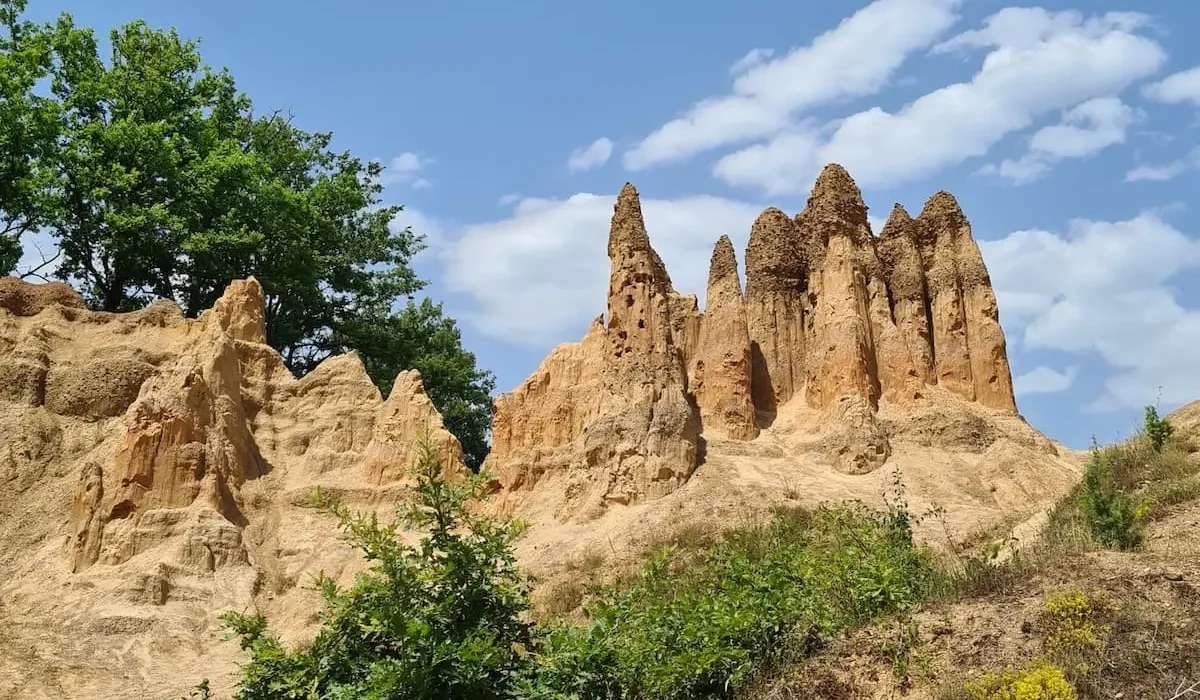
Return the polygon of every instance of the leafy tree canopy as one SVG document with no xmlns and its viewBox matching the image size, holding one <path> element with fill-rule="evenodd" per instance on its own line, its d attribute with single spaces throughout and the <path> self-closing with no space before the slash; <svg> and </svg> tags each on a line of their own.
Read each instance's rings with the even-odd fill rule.
<svg viewBox="0 0 1200 700">
<path fill-rule="evenodd" d="M 305 132 L 280 113 L 257 114 L 228 71 L 215 71 L 203 62 L 196 42 L 136 21 L 112 31 L 106 57 L 91 30 L 77 27 L 66 13 L 55 24 L 37 25 L 21 19 L 26 0 L 0 0 L 0 273 L 11 271 L 20 255 L 20 236 L 40 228 L 54 236 L 61 258 L 53 274 L 75 284 L 93 308 L 109 311 L 135 310 L 158 298 L 172 299 L 193 318 L 214 303 L 231 280 L 255 275 L 265 290 L 268 341 L 296 373 L 306 373 L 331 354 L 358 350 L 372 378 L 386 394 L 398 370 L 421 369 L 428 393 L 464 446 L 471 465 L 478 467 L 487 451 L 492 375 L 475 367 L 475 356 L 462 348 L 458 328 L 437 303 L 411 301 L 426 284 L 410 267 L 411 258 L 425 247 L 422 236 L 394 224 L 401 207 L 382 204 L 381 165 L 331 148 L 332 134 Z"/>
</svg>

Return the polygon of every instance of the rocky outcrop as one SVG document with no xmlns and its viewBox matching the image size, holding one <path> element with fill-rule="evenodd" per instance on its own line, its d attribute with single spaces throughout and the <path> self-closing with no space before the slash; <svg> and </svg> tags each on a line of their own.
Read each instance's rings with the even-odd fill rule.
<svg viewBox="0 0 1200 700">
<path fill-rule="evenodd" d="M 498 400 L 494 412 L 494 445 L 487 465 L 498 474 L 500 485 L 508 494 L 520 494 L 549 479 L 565 492 L 563 512 L 590 517 L 613 503 L 626 504 L 667 494 L 685 481 L 696 466 L 699 437 L 699 416 L 688 388 L 687 349 L 699 335 L 695 298 L 682 296 L 674 290 L 662 260 L 650 245 L 636 190 L 628 183 L 617 198 L 607 244 L 611 267 L 606 316 L 596 320 L 582 343 L 557 347 L 532 377 L 516 390 Z"/>
<path fill-rule="evenodd" d="M 737 440 L 751 440 L 759 434 L 754 403 L 751 394 L 751 361 L 750 338 L 733 245 L 727 236 L 722 236 L 717 242 L 711 258 L 705 307 L 690 386 L 699 408 L 702 426 L 706 435 L 722 435 Z"/>
<path fill-rule="evenodd" d="M 887 433 L 875 416 L 884 406 L 902 410 L 938 392 L 1005 412 L 1015 412 L 1011 378 L 994 293 L 968 223 L 949 194 L 937 193 L 914 222 L 898 204 L 879 238 L 871 233 L 862 195 L 845 168 L 831 163 L 819 176 L 803 211 L 792 218 L 777 208 L 766 209 L 752 225 L 746 253 L 746 294 L 741 293 L 732 244 L 723 236 L 713 252 L 705 310 L 700 313 L 693 298 L 676 293 L 661 259 L 650 245 L 633 188 L 627 185 L 617 200 L 609 241 L 611 268 L 607 321 L 599 318 L 581 343 L 557 347 L 532 377 L 496 402 L 492 465 L 500 474 L 500 489 L 515 500 L 550 477 L 563 483 L 560 513 L 591 518 L 603 503 L 630 503 L 670 492 L 687 479 L 705 439 L 752 440 L 790 404 L 812 412 L 834 466 L 855 475 L 878 469 L 893 453 Z"/>
<path fill-rule="evenodd" d="M 81 297 L 67 284 L 60 282 L 53 282 L 35 285 L 26 283 L 14 277 L 0 277 L 0 308 L 18 317 L 34 316 L 47 308 L 57 305 L 69 308 L 82 309 L 86 306 Z"/>
<path fill-rule="evenodd" d="M 746 255 L 746 285 L 745 306 L 751 343 L 754 404 L 761 410 L 772 413 L 779 404 L 787 402 L 804 384 L 805 338 L 802 319 L 811 262 L 806 246 L 794 222 L 779 209 L 767 208 L 752 225 Z"/>
<path fill-rule="evenodd" d="M 90 313 L 66 285 L 34 285 L 0 279 L 0 398 L 10 412 L 33 411 L 57 423 L 95 425 L 100 443 L 82 462 L 70 514 L 67 556 L 72 571 L 80 572 L 99 564 L 115 568 L 137 558 L 209 573 L 216 567 L 247 563 L 248 549 L 241 532 L 251 523 L 242 491 L 248 481 L 261 479 L 286 462 L 317 479 L 325 472 L 356 469 L 364 488 L 402 480 L 404 463 L 414 460 L 414 442 L 427 436 L 437 455 L 453 469 L 464 469 L 459 442 L 445 430 L 415 371 L 400 374 L 386 403 L 355 355 L 330 358 L 305 378 L 295 379 L 266 340 L 263 290 L 255 279 L 232 282 L 217 303 L 197 320 L 184 319 L 175 305 L 164 301 L 132 314 Z"/>
<path fill-rule="evenodd" d="M 1003 332 L 999 324 L 996 298 L 980 251 L 972 236 L 970 225 L 954 197 L 943 191 L 935 194 L 928 200 L 915 223 L 917 239 L 927 281 L 935 373 L 938 384 L 963 397 L 1000 410 L 1016 411 L 1015 401 Z"/>
</svg>

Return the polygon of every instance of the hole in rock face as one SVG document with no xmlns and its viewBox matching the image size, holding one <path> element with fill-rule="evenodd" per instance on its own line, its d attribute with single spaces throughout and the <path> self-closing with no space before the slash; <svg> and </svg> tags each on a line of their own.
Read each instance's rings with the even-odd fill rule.
<svg viewBox="0 0 1200 700">
<path fill-rule="evenodd" d="M 625 303 L 626 307 L 631 307 L 634 303 L 634 297 L 631 295 L 627 295 L 625 298 Z"/>
<path fill-rule="evenodd" d="M 643 319 L 639 319 L 638 324 L 638 328 L 643 329 L 646 327 L 645 320 Z"/>
<path fill-rule="evenodd" d="M 110 512 L 109 520 L 114 520 L 127 518 L 134 513 L 136 507 L 130 500 L 124 500 L 114 505 Z"/>
</svg>

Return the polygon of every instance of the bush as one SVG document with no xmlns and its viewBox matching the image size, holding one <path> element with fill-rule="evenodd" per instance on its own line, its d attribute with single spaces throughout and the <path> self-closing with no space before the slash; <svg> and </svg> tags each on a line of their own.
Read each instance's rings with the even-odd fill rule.
<svg viewBox="0 0 1200 700">
<path fill-rule="evenodd" d="M 927 593 L 933 573 L 926 555 L 913 544 L 909 514 L 903 504 L 893 504 L 885 514 L 854 504 L 818 507 L 809 518 L 777 517 L 770 525 L 734 530 L 709 550 L 698 565 L 681 568 L 676 550 L 667 547 L 657 552 L 637 579 L 624 588 L 614 588 L 587 608 L 591 623 L 584 627 L 559 627 L 547 640 L 528 698 L 723 698 L 758 669 L 789 655 L 806 655 L 830 635 L 913 605 Z"/>
<path fill-rule="evenodd" d="M 403 523 L 427 532 L 417 547 L 407 547 L 396 538 L 396 525 L 381 526 L 374 516 L 356 515 L 318 492 L 313 502 L 336 516 L 351 540 L 374 565 L 346 591 L 324 576 L 317 579 L 326 604 L 319 633 L 311 644 L 290 652 L 275 637 L 268 635 L 264 618 L 228 612 L 222 618 L 241 639 L 242 648 L 251 652 L 238 697 L 244 700 L 348 700 L 352 698 L 436 698 L 484 700 L 512 697 L 516 684 L 528 666 L 527 651 L 535 642 L 531 625 L 520 619 L 527 606 L 526 590 L 517 572 L 510 546 L 518 531 L 511 523 L 498 524 L 470 514 L 466 503 L 483 495 L 487 476 L 473 475 L 449 480 L 428 441 L 421 441 L 419 461 L 414 469 L 416 503 L 396 510 Z"/>
<path fill-rule="evenodd" d="M 1144 431 L 1153 448 L 1157 452 L 1161 452 L 1168 439 L 1173 435 L 1174 427 L 1164 418 L 1160 418 L 1155 407 L 1147 405 L 1145 408 Z"/>
<path fill-rule="evenodd" d="M 1142 535 L 1141 528 L 1142 513 L 1135 507 L 1133 499 L 1113 485 L 1109 463 L 1102 451 L 1094 447 L 1085 472 L 1080 497 L 1080 506 L 1096 540 L 1104 546 L 1122 549 L 1134 549 L 1140 544 Z"/>
<path fill-rule="evenodd" d="M 1008 671 L 1001 673 L 989 673 L 979 680 L 967 683 L 965 689 L 967 696 L 970 700 L 1076 700 L 1076 695 L 1061 669 L 1051 664 L 1042 664 L 1023 671 Z"/>
</svg>

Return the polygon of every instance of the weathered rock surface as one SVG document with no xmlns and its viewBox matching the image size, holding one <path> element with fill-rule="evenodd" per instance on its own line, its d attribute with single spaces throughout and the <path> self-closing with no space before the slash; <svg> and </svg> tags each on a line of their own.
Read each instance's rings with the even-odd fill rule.
<svg viewBox="0 0 1200 700">
<path fill-rule="evenodd" d="M 600 514 L 607 503 L 631 504 L 676 490 L 703 459 L 703 447 L 710 439 L 753 440 L 791 405 L 802 405 L 823 437 L 818 441 L 833 467 L 848 474 L 870 473 L 894 454 L 888 432 L 875 417 L 886 406 L 901 410 L 941 393 L 1011 414 L 1017 409 L 993 290 L 967 221 L 950 195 L 937 193 L 914 222 L 898 204 L 880 238 L 872 234 L 861 192 L 845 169 L 832 163 L 819 176 L 803 211 L 792 218 L 777 208 L 766 209 L 752 225 L 746 252 L 746 288 L 742 295 L 732 245 L 724 236 L 713 253 L 705 311 L 700 314 L 693 298 L 676 293 L 661 259 L 650 245 L 633 188 L 627 184 L 617 201 L 609 242 L 611 269 L 607 322 L 598 319 L 582 343 L 556 348 L 529 381 L 497 401 L 491 466 L 501 474 L 500 488 L 514 508 L 528 500 L 553 504 L 558 517 L 587 520 Z M 562 484 L 529 497 L 528 493 L 550 476 Z"/>
<path fill-rule="evenodd" d="M 0 502 L 0 623 L 0 697 L 64 697 L 115 697 L 182 696 L 211 670 L 187 674 L 199 656 L 215 655 L 216 672 L 233 672 L 235 650 L 222 644 L 215 614 L 229 609 L 267 612 L 286 636 L 302 635 L 312 626 L 313 594 L 301 585 L 320 569 L 344 580 L 362 567 L 360 555 L 338 540 L 335 523 L 304 505 L 307 495 L 318 486 L 337 494 L 353 508 L 375 510 L 387 519 L 406 482 L 403 467 L 415 460 L 417 441 L 425 438 L 453 472 L 464 470 L 460 443 L 445 429 L 415 370 L 399 374 L 386 402 L 355 354 L 333 357 L 297 380 L 266 341 L 263 289 L 252 279 L 232 283 L 214 307 L 192 321 L 167 301 L 130 314 L 93 313 L 59 287 L 0 280 L 0 481 L 8 490 Z M 100 623 L 115 616 L 132 623 L 109 626 Z"/>
<path fill-rule="evenodd" d="M 702 320 L 691 385 L 700 413 L 703 429 L 707 435 L 724 435 L 737 440 L 751 440 L 759 434 L 754 403 L 751 394 L 751 362 L 750 339 L 734 248 L 728 236 L 722 236 L 715 246 L 710 263 L 705 310 Z"/>
<path fill-rule="evenodd" d="M 664 495 L 681 485 L 696 467 L 699 435 L 699 416 L 688 389 L 687 348 L 699 334 L 695 299 L 675 292 L 662 260 L 649 243 L 637 191 L 627 183 L 614 208 L 608 244 L 611 268 L 606 317 L 597 320 L 581 344 L 557 347 L 529 381 L 495 403 L 494 444 L 488 466 L 498 474 L 501 488 L 512 495 L 540 488 L 561 490 L 563 516 L 591 517 L 613 503 L 627 504 Z"/>
<path fill-rule="evenodd" d="M 805 337 L 802 318 L 811 260 L 795 223 L 779 209 L 767 208 L 752 225 L 746 253 L 746 288 L 745 303 L 751 346 L 754 403 L 761 411 L 773 412 L 779 404 L 787 402 L 804 384 Z"/>
</svg>

